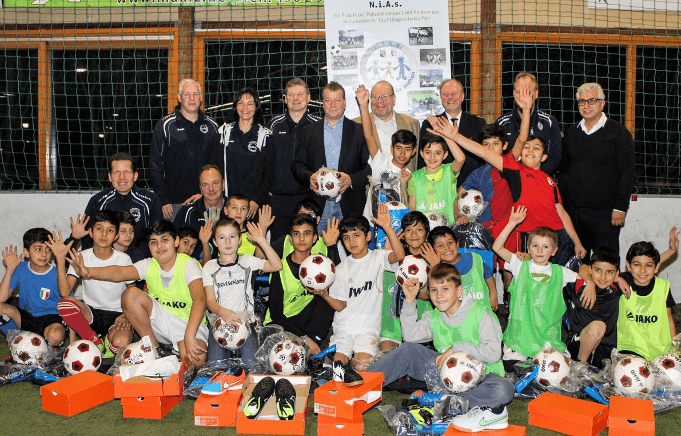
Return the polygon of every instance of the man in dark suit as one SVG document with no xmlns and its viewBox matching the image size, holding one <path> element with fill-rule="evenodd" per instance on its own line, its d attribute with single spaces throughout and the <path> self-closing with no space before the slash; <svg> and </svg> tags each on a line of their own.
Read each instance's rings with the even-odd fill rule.
<svg viewBox="0 0 681 436">
<path fill-rule="evenodd" d="M 364 137 L 362 127 L 344 116 L 346 104 L 345 92 L 342 86 L 335 82 L 331 82 L 323 88 L 323 107 L 325 114 L 324 119 L 303 127 L 296 139 L 295 155 L 291 170 L 297 181 L 303 186 L 308 186 L 314 193 L 313 199 L 324 209 L 319 226 L 319 232 L 326 229 L 328 218 L 335 217 L 339 219 L 352 213 L 362 213 L 366 199 L 366 187 L 371 170 L 368 163 L 369 153 Z M 336 169 L 340 172 L 341 186 L 341 198 L 340 202 L 323 198 L 318 194 L 317 175 L 321 167 Z"/>
<path fill-rule="evenodd" d="M 451 122 L 455 121 L 459 127 L 459 132 L 464 136 L 479 143 L 479 136 L 481 128 L 486 124 L 484 119 L 475 115 L 463 112 L 461 106 L 465 96 L 462 83 L 455 79 L 448 79 L 440 85 L 440 96 L 442 105 L 445 110 L 440 116 Z M 466 150 L 463 150 L 466 158 L 457 180 L 457 185 L 461 186 L 469 175 L 476 169 L 485 165 L 485 161 Z M 423 138 L 428 128 L 431 128 L 431 124 L 426 120 L 424 120 L 421 127 L 420 138 Z M 419 169 L 425 166 L 423 159 L 419 153 L 417 153 L 418 159 L 417 166 Z M 448 156 L 442 163 L 450 163 L 454 160 L 450 152 Z M 424 145 L 420 144 L 419 149 Z"/>
</svg>

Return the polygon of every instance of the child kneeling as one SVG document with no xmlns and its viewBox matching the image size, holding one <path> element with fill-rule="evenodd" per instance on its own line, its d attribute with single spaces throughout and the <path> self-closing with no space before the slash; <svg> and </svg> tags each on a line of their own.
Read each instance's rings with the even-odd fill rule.
<svg viewBox="0 0 681 436">
<path fill-rule="evenodd" d="M 385 384 L 389 384 L 407 375 L 417 380 L 425 380 L 426 366 L 434 359 L 438 369 L 453 352 L 465 352 L 486 364 L 486 377 L 480 384 L 466 392 L 456 394 L 469 401 L 471 409 L 467 414 L 456 417 L 451 424 L 462 431 L 475 431 L 506 428 L 508 424 L 506 405 L 512 401 L 515 387 L 505 377 L 501 357 L 501 328 L 496 317 L 487 305 L 464 294 L 461 282 L 461 275 L 453 265 L 441 263 L 433 267 L 429 275 L 429 292 L 431 300 L 436 309 L 424 315 L 417 321 L 416 299 L 419 289 L 416 279 L 409 279 L 403 287 L 405 298 L 401 316 L 401 321 L 404 343 L 367 369 L 372 372 L 384 372 Z M 436 352 L 419 344 L 430 341 L 434 343 Z M 437 387 L 446 389 L 440 380 Z"/>
</svg>

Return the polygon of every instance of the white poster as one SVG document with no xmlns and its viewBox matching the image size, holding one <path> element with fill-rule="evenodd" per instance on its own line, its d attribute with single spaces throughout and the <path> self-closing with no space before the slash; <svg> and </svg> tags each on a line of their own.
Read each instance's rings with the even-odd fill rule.
<svg viewBox="0 0 681 436">
<path fill-rule="evenodd" d="M 395 111 L 408 114 L 422 121 L 428 115 L 443 112 L 437 90 L 442 81 L 451 78 L 448 0 L 424 0 L 375 1 L 345 0 L 325 2 L 325 6 L 328 81 L 338 81 L 345 89 L 347 102 L 346 117 L 353 118 L 360 115 L 354 95 L 358 86 L 363 83 L 369 90 L 377 81 L 384 80 L 392 83 L 396 96 Z"/>
<path fill-rule="evenodd" d="M 602 8 L 624 10 L 655 11 L 681 11 L 681 1 L 677 0 L 594 0 L 588 0 L 588 8 Z"/>
</svg>

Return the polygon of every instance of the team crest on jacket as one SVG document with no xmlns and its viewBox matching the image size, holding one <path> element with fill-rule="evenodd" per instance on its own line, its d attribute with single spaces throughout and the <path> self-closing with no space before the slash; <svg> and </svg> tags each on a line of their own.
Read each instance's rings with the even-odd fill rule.
<svg viewBox="0 0 681 436">
<path fill-rule="evenodd" d="M 134 207 L 135 208 L 130 209 L 130 214 L 135 217 L 135 222 L 137 223 L 139 222 L 141 217 L 142 217 L 142 213 L 138 208 Z"/>
<path fill-rule="evenodd" d="M 543 124 L 540 122 L 539 121 L 537 126 L 539 130 L 543 130 Z"/>
<path fill-rule="evenodd" d="M 547 181 L 549 184 L 549 185 L 553 186 L 554 182 L 552 178 L 547 176 Z"/>
<path fill-rule="evenodd" d="M 208 133 L 208 126 L 206 124 L 202 124 L 200 127 L 200 131 L 205 134 Z"/>
</svg>

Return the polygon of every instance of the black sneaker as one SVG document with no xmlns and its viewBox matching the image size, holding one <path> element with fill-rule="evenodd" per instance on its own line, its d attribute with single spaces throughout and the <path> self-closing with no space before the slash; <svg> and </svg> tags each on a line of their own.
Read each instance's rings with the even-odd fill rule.
<svg viewBox="0 0 681 436">
<path fill-rule="evenodd" d="M 355 386 L 362 385 L 364 382 L 363 378 L 356 372 L 352 366 L 351 362 L 344 364 L 340 361 L 335 361 L 333 365 L 333 382 L 344 382 L 345 386 L 350 387 Z"/>
<path fill-rule="evenodd" d="M 273 377 L 265 377 L 256 385 L 252 392 L 251 397 L 246 403 L 243 409 L 246 418 L 251 419 L 256 419 L 262 410 L 262 409 L 274 392 L 275 388 L 275 383 Z"/>
<path fill-rule="evenodd" d="M 291 420 L 295 417 L 296 411 L 295 413 L 296 392 L 291 383 L 286 378 L 282 378 L 277 381 L 274 389 L 275 391 L 277 414 L 280 420 Z"/>
</svg>

